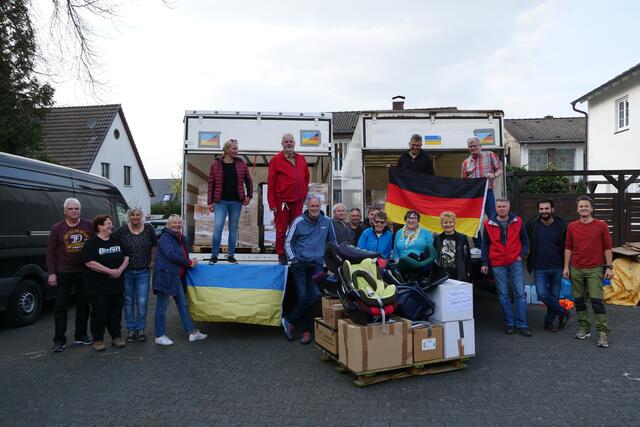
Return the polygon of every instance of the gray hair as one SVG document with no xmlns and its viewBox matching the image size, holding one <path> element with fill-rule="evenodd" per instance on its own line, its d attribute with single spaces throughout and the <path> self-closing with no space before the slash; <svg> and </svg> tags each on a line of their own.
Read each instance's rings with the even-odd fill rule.
<svg viewBox="0 0 640 427">
<path fill-rule="evenodd" d="M 66 209 L 72 204 L 77 204 L 81 209 L 81 204 L 79 200 L 76 198 L 68 198 L 64 201 L 63 206 L 63 208 Z"/>
<path fill-rule="evenodd" d="M 499 197 L 495 199 L 495 202 L 496 204 L 500 202 L 509 204 L 510 206 L 510 202 L 508 198 L 500 197 Z"/>
<path fill-rule="evenodd" d="M 173 214 L 168 217 L 167 222 L 168 225 L 172 223 L 177 222 L 178 220 L 182 221 L 182 218 L 177 214 Z"/>
<path fill-rule="evenodd" d="M 474 136 L 475 137 L 468 138 L 467 141 L 467 145 L 468 145 L 475 141 L 476 142 L 480 143 L 480 139 L 479 138 Z"/>
<path fill-rule="evenodd" d="M 130 219 L 134 214 L 138 213 L 144 220 L 144 216 L 145 216 L 143 211 L 142 208 L 138 207 L 134 207 L 129 209 L 128 209 L 126 213 L 127 219 Z"/>
<path fill-rule="evenodd" d="M 333 207 L 332 213 L 333 212 L 335 213 L 338 208 L 341 207 L 345 209 L 346 212 L 346 206 L 342 203 L 336 203 Z"/>
<path fill-rule="evenodd" d="M 307 204 L 308 204 L 313 200 L 317 200 L 322 206 L 322 201 L 320 196 L 311 194 L 307 198 Z"/>
<path fill-rule="evenodd" d="M 293 134 L 289 132 L 282 134 L 282 139 L 280 140 L 284 141 L 284 139 L 288 137 L 294 141 L 295 143 L 295 138 Z"/>
</svg>

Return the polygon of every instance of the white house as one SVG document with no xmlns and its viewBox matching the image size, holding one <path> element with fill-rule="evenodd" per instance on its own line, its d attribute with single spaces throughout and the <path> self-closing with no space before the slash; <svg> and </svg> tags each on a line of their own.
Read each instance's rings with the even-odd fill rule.
<svg viewBox="0 0 640 427">
<path fill-rule="evenodd" d="M 640 169 L 640 117 L 637 113 L 640 105 L 640 64 L 638 64 L 596 88 L 572 102 L 575 110 L 577 104 L 587 103 L 588 118 L 587 169 L 592 170 L 617 169 Z M 632 184 L 627 190 L 631 192 L 640 192 L 640 185 Z M 607 191 L 612 191 L 612 186 L 608 185 Z M 637 114 L 634 120 L 633 111 Z"/>
<path fill-rule="evenodd" d="M 45 151 L 52 159 L 61 165 L 106 177 L 116 185 L 126 200 L 130 207 L 141 207 L 145 213 L 150 213 L 150 201 L 153 191 L 120 104 L 107 105 L 62 107 L 50 108 L 41 124 Z"/>
<path fill-rule="evenodd" d="M 584 162 L 584 150 L 586 138 L 586 119 L 582 117 L 571 117 L 555 118 L 551 115 L 543 118 L 505 119 L 505 141 L 508 148 L 509 165 L 526 167 L 529 171 L 537 171 L 546 170 L 551 166 L 558 170 L 582 170 Z"/>
</svg>

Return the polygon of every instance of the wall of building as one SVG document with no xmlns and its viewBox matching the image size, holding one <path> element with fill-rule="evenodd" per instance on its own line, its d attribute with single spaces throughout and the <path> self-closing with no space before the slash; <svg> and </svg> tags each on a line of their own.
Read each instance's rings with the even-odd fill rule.
<svg viewBox="0 0 640 427">
<path fill-rule="evenodd" d="M 102 170 L 101 163 L 110 163 L 110 175 L 109 179 L 116 185 L 126 200 L 130 207 L 141 207 L 146 214 L 150 213 L 150 195 L 146 183 L 121 119 L 119 115 L 117 115 L 109 130 L 94 163 L 91 168 L 90 172 L 97 175 L 102 175 Z M 124 166 L 131 166 L 131 185 L 124 186 Z M 116 129 L 119 133 L 119 138 L 116 139 L 115 134 Z"/>
</svg>

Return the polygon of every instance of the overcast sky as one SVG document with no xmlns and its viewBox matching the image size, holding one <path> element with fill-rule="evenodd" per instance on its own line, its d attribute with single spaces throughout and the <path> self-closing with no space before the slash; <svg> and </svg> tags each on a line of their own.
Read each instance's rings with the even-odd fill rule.
<svg viewBox="0 0 640 427">
<path fill-rule="evenodd" d="M 86 90 L 67 69 L 52 78 L 57 106 L 121 103 L 150 178 L 168 178 L 181 161 L 182 121 L 185 109 L 308 112 L 390 108 L 392 95 L 405 95 L 407 108 L 454 106 L 463 109 L 502 109 L 507 118 L 575 116 L 569 103 L 640 61 L 640 2 L 631 0 L 611 2 L 574 0 L 532 1 L 318 1 L 251 1 L 173 0 L 168 8 L 161 0 L 127 1 L 118 7 L 119 18 L 113 22 L 92 22 L 100 37 L 95 44 L 101 62 L 96 75 L 107 84 L 99 99 Z M 42 22 L 46 21 L 51 0 L 35 0 Z"/>
</svg>

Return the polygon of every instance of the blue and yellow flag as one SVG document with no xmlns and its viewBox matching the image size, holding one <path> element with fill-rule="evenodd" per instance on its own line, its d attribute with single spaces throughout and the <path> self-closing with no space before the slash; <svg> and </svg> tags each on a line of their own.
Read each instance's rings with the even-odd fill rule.
<svg viewBox="0 0 640 427">
<path fill-rule="evenodd" d="M 242 264 L 219 264 L 213 265 L 199 265 L 192 269 L 188 269 L 186 275 L 188 304 L 193 320 L 200 321 L 245 323 L 272 326 L 279 326 L 282 313 L 282 304 L 286 285 L 287 267 L 282 265 Z"/>
</svg>

